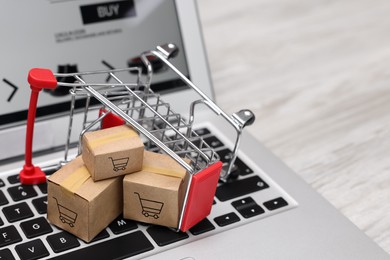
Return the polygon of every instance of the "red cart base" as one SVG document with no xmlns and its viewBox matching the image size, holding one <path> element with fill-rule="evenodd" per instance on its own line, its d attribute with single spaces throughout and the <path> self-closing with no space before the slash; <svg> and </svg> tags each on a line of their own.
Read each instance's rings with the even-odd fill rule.
<svg viewBox="0 0 390 260">
<path fill-rule="evenodd" d="M 187 202 L 180 230 L 184 232 L 191 228 L 205 218 L 210 214 L 217 185 L 222 167 L 222 162 L 218 161 L 209 167 L 198 173 L 192 177 L 192 181 L 188 196 Z"/>
<path fill-rule="evenodd" d="M 24 165 L 23 169 L 20 172 L 19 176 L 21 184 L 25 184 L 29 185 L 36 184 L 45 183 L 46 181 L 46 174 L 42 171 L 40 167 L 32 166 L 28 166 Z"/>
</svg>

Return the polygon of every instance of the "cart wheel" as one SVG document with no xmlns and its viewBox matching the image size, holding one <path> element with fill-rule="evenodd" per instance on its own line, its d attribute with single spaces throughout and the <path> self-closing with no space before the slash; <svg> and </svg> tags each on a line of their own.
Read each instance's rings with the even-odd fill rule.
<svg viewBox="0 0 390 260">
<path fill-rule="evenodd" d="M 145 211 L 142 212 L 142 213 L 145 217 L 149 217 L 149 214 Z"/>
<path fill-rule="evenodd" d="M 118 168 L 116 168 L 112 169 L 116 172 L 118 171 Z"/>
<path fill-rule="evenodd" d="M 158 219 L 159 217 L 159 216 L 155 214 L 153 217 L 155 218 L 153 219 Z"/>
<path fill-rule="evenodd" d="M 74 227 L 74 224 L 73 223 L 69 223 L 69 225 L 70 227 Z"/>
<path fill-rule="evenodd" d="M 62 217 L 60 217 L 61 222 L 64 223 L 66 222 L 64 218 Z"/>
</svg>

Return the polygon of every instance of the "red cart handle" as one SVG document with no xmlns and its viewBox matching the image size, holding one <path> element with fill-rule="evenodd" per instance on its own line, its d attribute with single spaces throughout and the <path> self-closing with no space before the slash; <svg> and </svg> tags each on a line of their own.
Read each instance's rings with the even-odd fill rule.
<svg viewBox="0 0 390 260">
<path fill-rule="evenodd" d="M 44 172 L 38 167 L 33 165 L 32 160 L 32 150 L 33 138 L 34 126 L 36 114 L 37 104 L 39 93 L 43 88 L 52 89 L 56 88 L 57 85 L 57 81 L 51 70 L 38 68 L 34 68 L 29 71 L 28 77 L 28 81 L 31 88 L 31 93 L 28 114 L 26 134 L 25 155 L 25 164 L 20 172 L 19 176 L 21 184 L 37 184 L 46 182 L 46 176 Z"/>
</svg>

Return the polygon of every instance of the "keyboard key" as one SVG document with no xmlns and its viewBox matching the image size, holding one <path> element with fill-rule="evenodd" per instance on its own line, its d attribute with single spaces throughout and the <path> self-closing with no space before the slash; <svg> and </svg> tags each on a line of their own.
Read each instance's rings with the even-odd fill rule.
<svg viewBox="0 0 390 260">
<path fill-rule="evenodd" d="M 6 226 L 8 227 L 0 228 L 0 247 L 1 247 L 15 243 L 21 241 L 22 239 L 20 235 L 14 226 Z"/>
<path fill-rule="evenodd" d="M 248 197 L 232 202 L 233 207 L 245 218 L 249 218 L 263 213 L 265 212 L 263 208 L 261 208 L 251 197 Z"/>
<path fill-rule="evenodd" d="M 23 202 L 21 203 L 15 204 L 10 206 L 4 207 L 2 211 L 9 222 L 13 222 L 25 219 L 33 216 L 33 214 L 27 203 Z"/>
<path fill-rule="evenodd" d="M 244 176 L 253 173 L 253 170 L 247 166 L 244 162 L 242 162 L 240 158 L 237 157 L 234 164 L 239 172 L 238 174 L 242 176 Z M 217 151 L 217 152 L 220 157 L 220 158 L 223 163 L 229 163 L 232 157 L 232 151 L 231 151 L 228 149 L 223 149 L 225 150 Z"/>
<path fill-rule="evenodd" d="M 91 243 L 104 239 L 110 236 L 106 229 L 104 229 L 104 230 L 100 232 L 97 236 L 93 238 L 90 242 Z"/>
<path fill-rule="evenodd" d="M 132 233 L 114 238 L 109 240 L 98 243 L 82 249 L 70 252 L 64 255 L 62 255 L 52 258 L 53 259 L 61 260 L 74 259 L 120 259 L 137 255 L 153 249 L 154 247 L 146 237 L 141 231 L 137 231 Z"/>
<path fill-rule="evenodd" d="M 0 206 L 7 204 L 8 204 L 8 201 L 4 194 L 2 190 L 0 190 Z"/>
<path fill-rule="evenodd" d="M 43 183 L 37 185 L 39 189 L 40 189 L 43 194 L 47 194 L 47 182 Z"/>
<path fill-rule="evenodd" d="M 147 230 L 148 233 L 159 246 L 164 246 L 181 240 L 185 239 L 189 237 L 187 233 L 183 232 L 176 232 L 172 230 L 165 227 L 159 226 L 150 226 Z"/>
<path fill-rule="evenodd" d="M 253 204 L 257 205 L 256 204 L 256 202 L 252 199 L 254 198 L 248 197 L 244 198 L 243 198 L 239 200 L 234 201 L 231 203 L 233 207 L 237 210 L 241 209 L 239 208 L 244 208 L 249 206 Z"/>
<path fill-rule="evenodd" d="M 224 149 L 222 150 L 221 150 L 217 152 L 220 157 L 220 160 L 223 162 L 229 162 L 231 160 L 232 156 L 232 151 L 229 149 Z"/>
<path fill-rule="evenodd" d="M 121 216 L 120 216 L 112 222 L 109 226 L 109 227 L 114 234 L 118 234 L 135 229 L 139 228 L 138 227 L 135 221 L 125 219 Z"/>
<path fill-rule="evenodd" d="M 47 221 L 45 217 L 40 217 L 35 219 L 34 219 L 21 223 L 20 225 L 27 238 L 32 238 L 48 233 L 52 232 L 53 230 Z"/>
<path fill-rule="evenodd" d="M 288 203 L 281 197 L 274 199 L 263 203 L 264 206 L 269 210 L 274 210 L 288 205 Z"/>
<path fill-rule="evenodd" d="M 214 225 L 206 218 L 204 219 L 194 226 L 189 230 L 193 235 L 198 235 L 215 229 Z"/>
<path fill-rule="evenodd" d="M 32 200 L 32 203 L 39 214 L 46 214 L 47 212 L 47 196 L 43 197 Z"/>
<path fill-rule="evenodd" d="M 5 185 L 4 181 L 1 179 L 0 180 L 0 187 L 4 187 Z M 0 259 L 1 259 L 1 258 L 0 257 Z"/>
<path fill-rule="evenodd" d="M 47 176 L 49 176 L 56 172 L 57 170 L 58 172 L 59 167 L 57 168 L 45 169 L 44 172 Z"/>
<path fill-rule="evenodd" d="M 0 260 L 15 260 L 15 259 L 10 250 L 8 249 L 2 249 L 4 250 L 0 250 Z"/>
<path fill-rule="evenodd" d="M 7 179 L 10 184 L 13 184 L 20 183 L 19 174 L 17 174 L 15 175 L 9 176 Z"/>
<path fill-rule="evenodd" d="M 53 235 L 48 236 L 46 239 L 53 251 L 57 253 L 61 252 L 80 246 L 80 243 L 77 238 L 69 233 L 65 232 L 61 232 Z M 94 259 L 92 258 L 87 258 L 90 259 Z"/>
<path fill-rule="evenodd" d="M 227 182 L 232 182 L 236 180 L 241 175 L 241 170 L 238 168 L 236 164 L 233 164 L 233 168 L 232 166 L 231 171 L 227 180 Z M 226 172 L 227 170 L 228 172 L 229 164 L 230 163 L 225 162 L 223 164 L 222 170 Z M 224 183 L 224 182 L 220 180 L 219 183 Z"/>
<path fill-rule="evenodd" d="M 239 210 L 239 212 L 244 218 L 248 218 L 256 216 L 264 213 L 265 212 L 263 208 L 262 208 L 258 205 L 253 205 L 250 207 L 244 208 Z"/>
<path fill-rule="evenodd" d="M 224 145 L 218 138 L 214 136 L 209 136 L 211 137 L 207 137 L 203 139 L 210 147 L 215 149 L 216 148 L 224 146 Z"/>
<path fill-rule="evenodd" d="M 200 136 L 206 135 L 211 133 L 210 132 L 207 128 L 201 128 L 196 130 L 195 129 L 196 134 L 198 134 Z"/>
<path fill-rule="evenodd" d="M 270 187 L 258 176 L 254 176 L 252 177 L 240 180 L 235 180 L 231 182 L 222 184 L 218 187 L 217 188 L 216 193 L 216 197 L 221 201 L 225 201 L 242 196 Z"/>
<path fill-rule="evenodd" d="M 234 212 L 230 212 L 232 213 L 225 214 L 218 217 L 214 218 L 214 220 L 217 224 L 217 225 L 222 227 L 223 226 L 229 225 L 234 223 L 240 221 L 240 219 Z"/>
<path fill-rule="evenodd" d="M 32 185 L 20 185 L 9 188 L 8 187 L 8 191 L 14 201 L 18 201 L 29 198 L 37 196 L 37 194 Z"/>
<path fill-rule="evenodd" d="M 43 243 L 40 239 L 35 239 L 37 240 L 33 240 L 26 243 L 20 244 L 16 246 L 15 245 L 15 249 L 21 259 L 22 260 L 29 260 L 38 259 L 49 255 L 49 253 Z"/>
</svg>

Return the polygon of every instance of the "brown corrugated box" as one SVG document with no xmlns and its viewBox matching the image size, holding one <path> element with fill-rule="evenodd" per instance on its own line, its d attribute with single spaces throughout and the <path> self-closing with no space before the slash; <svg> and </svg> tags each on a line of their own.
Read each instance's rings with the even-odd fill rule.
<svg viewBox="0 0 390 260">
<path fill-rule="evenodd" d="M 142 141 L 136 132 L 131 127 L 123 125 L 96 131 L 88 132 L 83 135 L 82 144 L 82 158 L 94 181 L 102 180 L 127 174 L 141 170 L 142 166 L 144 146 Z"/>
<path fill-rule="evenodd" d="M 143 170 L 138 172 L 127 175 L 123 178 L 124 202 L 123 214 L 125 218 L 153 224 L 176 228 L 178 227 L 179 216 L 181 211 L 189 176 L 186 171 L 182 166 L 169 156 L 164 154 L 159 154 L 145 151 L 144 158 Z"/>
<path fill-rule="evenodd" d="M 59 170 L 48 178 L 48 201 L 47 216 L 49 221 L 60 228 L 69 232 L 87 242 L 91 241 L 94 237 L 110 224 L 114 219 L 120 215 L 123 209 L 123 195 L 122 176 L 105 180 L 94 182 L 91 177 L 80 156 L 75 159 L 64 166 Z"/>
</svg>

